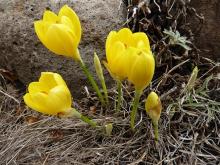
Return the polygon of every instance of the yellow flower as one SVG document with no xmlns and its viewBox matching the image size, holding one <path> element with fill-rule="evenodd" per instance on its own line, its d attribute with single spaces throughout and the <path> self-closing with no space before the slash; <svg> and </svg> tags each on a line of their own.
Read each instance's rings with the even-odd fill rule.
<svg viewBox="0 0 220 165">
<path fill-rule="evenodd" d="M 23 98 L 27 106 L 37 111 L 45 114 L 54 115 L 67 115 L 72 112 L 71 107 L 72 100 L 71 98 L 71 94 L 65 82 L 59 74 L 50 72 L 42 72 L 39 81 L 30 83 L 28 87 L 28 93 L 25 94 Z"/>
<path fill-rule="evenodd" d="M 162 107 L 160 99 L 156 93 L 155 92 L 151 92 L 148 96 L 145 103 L 145 109 L 147 113 L 150 117 L 152 120 L 154 125 L 157 125 L 160 118 Z"/>
<path fill-rule="evenodd" d="M 78 46 L 81 38 L 81 27 L 79 19 L 75 12 L 69 7 L 65 4 L 60 10 L 58 15 L 48 10 L 45 11 L 42 20 L 36 21 L 34 23 L 35 30 L 37 35 L 40 40 L 44 45 L 46 47 L 51 51 L 56 54 L 65 56 L 72 57 L 76 60 L 81 60 L 80 55 L 78 50 Z"/>
<path fill-rule="evenodd" d="M 145 89 L 148 86 L 152 79 L 154 74 L 155 64 L 154 58 L 151 52 L 150 51 L 146 51 L 139 49 L 131 49 L 129 50 L 130 52 L 129 63 L 127 66 L 127 71 L 128 81 L 129 81 L 133 84 L 134 84 L 136 90 L 141 91 Z"/>
<path fill-rule="evenodd" d="M 124 80 L 126 78 L 135 85 L 136 90 L 142 90 L 149 84 L 153 77 L 155 64 L 153 56 L 151 52 L 148 38 L 146 34 L 142 32 L 133 33 L 127 28 L 123 28 L 118 32 L 112 31 L 108 36 L 106 42 L 106 53 L 107 61 L 105 65 L 114 79 Z"/>
</svg>

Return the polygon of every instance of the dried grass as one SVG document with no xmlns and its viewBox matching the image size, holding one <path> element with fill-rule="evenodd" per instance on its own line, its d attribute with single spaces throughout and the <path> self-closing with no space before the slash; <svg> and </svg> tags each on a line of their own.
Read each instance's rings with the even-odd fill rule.
<svg viewBox="0 0 220 165">
<path fill-rule="evenodd" d="M 129 125 L 129 112 L 130 102 L 123 102 L 124 109 L 122 113 L 117 115 L 109 109 L 106 115 L 101 115 L 97 105 L 96 113 L 93 117 L 100 123 L 110 122 L 114 123 L 113 134 L 108 137 L 102 131 L 93 129 L 80 121 L 75 119 L 67 119 L 65 120 L 53 117 L 44 116 L 38 113 L 29 110 L 21 104 L 21 97 L 17 96 L 15 90 L 8 88 L 8 90 L 1 89 L 1 104 L 0 115 L 1 119 L 0 126 L 0 156 L 1 164 L 57 164 L 132 164 L 208 164 L 218 164 L 220 159 L 220 102 L 219 98 L 220 86 L 219 82 L 220 78 L 212 76 L 206 79 L 203 85 L 198 85 L 193 91 L 182 94 L 178 94 L 180 97 L 173 97 L 177 91 L 172 91 L 163 94 L 162 100 L 164 108 L 159 126 L 160 138 L 159 143 L 155 143 L 151 124 L 143 109 L 140 108 L 135 132 L 131 131 Z M 86 99 L 76 106 L 85 113 L 85 107 L 79 107 Z M 183 91 L 185 87 L 181 87 L 178 91 Z M 126 95 L 125 99 L 129 100 L 130 96 Z"/>
</svg>

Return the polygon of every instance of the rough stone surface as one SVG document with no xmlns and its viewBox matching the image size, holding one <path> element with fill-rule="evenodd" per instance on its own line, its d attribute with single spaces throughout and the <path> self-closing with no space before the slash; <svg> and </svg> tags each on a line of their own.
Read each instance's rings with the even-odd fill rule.
<svg viewBox="0 0 220 165">
<path fill-rule="evenodd" d="M 73 96 L 78 97 L 84 85 L 86 85 L 87 80 L 79 67 L 72 59 L 68 59 L 64 57 L 54 55 L 54 54 L 46 49 L 39 41 L 34 31 L 33 22 L 35 20 L 41 19 L 44 11 L 47 7 L 53 11 L 58 12 L 58 11 L 62 5 L 67 4 L 74 9 L 80 18 L 83 31 L 82 39 L 79 47 L 82 57 L 91 69 L 94 70 L 92 65 L 93 61 L 93 54 L 95 50 L 102 59 L 105 53 L 104 48 L 106 37 L 111 30 L 116 30 L 120 28 L 124 22 L 124 15 L 122 10 L 118 11 L 120 0 L 115 0 L 111 1 L 107 0 L 32 0 L 0 0 L 0 68 L 5 68 L 16 72 L 20 81 L 22 81 L 26 85 L 32 81 L 36 81 L 42 71 L 53 71 L 61 74 L 67 82 L 73 94 Z"/>
<path fill-rule="evenodd" d="M 33 21 L 42 18 L 43 11 L 47 8 L 57 12 L 62 5 L 67 4 L 73 8 L 76 11 L 80 18 L 83 30 L 82 40 L 79 47 L 82 57 L 93 71 L 92 61 L 93 63 L 93 53 L 95 50 L 102 59 L 104 56 L 104 45 L 107 34 L 112 30 L 115 30 L 120 28 L 124 22 L 124 15 L 122 10 L 118 11 L 120 0 L 40 0 L 0 0 L 0 68 L 12 70 L 17 73 L 19 80 L 26 84 L 32 81 L 36 81 L 42 71 L 52 71 L 60 73 L 67 82 L 69 87 L 70 87 L 74 97 L 78 97 L 82 90 L 82 86 L 86 85 L 86 79 L 78 65 L 72 60 L 60 56 L 56 56 L 45 48 L 38 39 L 34 31 L 33 25 Z M 219 12 L 220 8 L 220 0 L 202 0 L 200 1 L 191 1 L 198 12 L 203 14 L 205 18 L 204 26 L 201 33 L 195 37 L 197 44 L 202 51 L 201 55 L 220 61 L 220 27 L 220 16 Z M 195 22 L 195 27 L 199 26 Z"/>
<path fill-rule="evenodd" d="M 204 22 L 201 33 L 199 33 L 196 37 L 196 44 L 201 50 L 201 56 L 207 57 L 215 60 L 220 61 L 220 27 L 219 29 L 220 23 L 220 1 L 218 0 L 202 0 L 198 1 L 194 0 L 195 1 L 191 1 L 192 4 L 199 14 L 201 13 L 204 17 Z M 196 21 L 194 25 L 195 28 L 200 26 L 199 25 Z"/>
</svg>

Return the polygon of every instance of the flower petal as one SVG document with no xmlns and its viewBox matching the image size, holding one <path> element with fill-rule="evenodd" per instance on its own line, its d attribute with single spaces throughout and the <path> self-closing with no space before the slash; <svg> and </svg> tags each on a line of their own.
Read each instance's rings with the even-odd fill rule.
<svg viewBox="0 0 220 165">
<path fill-rule="evenodd" d="M 127 76 L 129 74 L 131 70 L 134 63 L 136 62 L 137 58 L 137 53 L 138 49 L 131 47 L 130 47 L 126 50 L 125 55 L 126 53 L 126 64 Z"/>
<path fill-rule="evenodd" d="M 50 98 L 49 101 L 51 100 L 53 103 L 55 99 L 56 100 L 58 101 L 56 106 L 54 107 L 56 108 L 60 107 L 59 109 L 63 111 L 64 111 L 71 108 L 72 101 L 71 96 L 69 89 L 65 86 L 64 85 L 61 85 L 57 86 L 50 91 L 48 97 Z"/>
<path fill-rule="evenodd" d="M 35 93 L 33 94 L 29 93 L 29 99 L 27 96 L 26 100 L 27 99 L 25 103 L 30 107 L 35 110 L 42 113 L 51 115 L 55 115 L 59 112 L 55 111 L 60 109 L 52 109 L 50 105 L 48 104 L 48 100 L 49 98 L 47 94 L 40 92 L 39 93 Z M 54 102 L 56 101 L 55 99 Z"/>
<path fill-rule="evenodd" d="M 64 5 L 60 10 L 58 15 L 60 18 L 64 16 L 68 17 L 71 21 L 73 25 L 73 28 L 75 29 L 73 29 L 78 40 L 80 41 L 81 37 L 81 27 L 79 18 L 75 12 L 69 7 L 67 6 L 69 5 Z"/>
<path fill-rule="evenodd" d="M 132 34 L 131 30 L 127 28 L 124 28 L 120 30 L 117 34 L 117 40 L 123 43 L 123 45 L 124 43 L 126 47 L 134 46 L 134 42 L 132 38 Z"/>
<path fill-rule="evenodd" d="M 54 74 L 56 73 L 50 72 L 41 72 L 41 76 L 40 77 L 39 82 L 45 86 L 49 89 L 51 89 L 55 87 L 56 85 L 57 87 L 57 83 L 54 77 Z"/>
<path fill-rule="evenodd" d="M 149 40 L 146 34 L 142 32 L 137 32 L 132 35 L 134 36 L 132 36 L 135 41 L 136 45 L 134 46 L 138 47 L 138 45 L 140 42 L 141 40 L 143 42 L 143 46 L 141 47 L 144 47 L 149 50 L 150 50 L 150 45 Z"/>
<path fill-rule="evenodd" d="M 66 83 L 61 76 L 62 75 L 60 75 L 56 73 L 53 74 L 54 78 L 54 79 L 57 85 L 63 85 L 67 87 Z"/>
<path fill-rule="evenodd" d="M 43 92 L 48 93 L 50 89 L 47 85 L 39 82 L 33 82 L 29 84 L 28 89 L 29 93 L 31 93 L 34 94 L 32 93 Z"/>
<path fill-rule="evenodd" d="M 55 24 L 51 25 L 46 34 L 46 45 L 48 49 L 55 53 L 59 55 L 69 56 L 70 57 L 74 57 L 75 54 L 74 54 L 77 48 L 77 40 L 75 35 L 70 29 L 68 26 L 61 24 Z"/>
<path fill-rule="evenodd" d="M 42 20 L 38 21 L 35 21 L 34 24 L 35 31 L 40 41 L 46 46 L 46 40 L 45 42 L 46 38 L 45 35 L 48 29 L 51 24 L 47 22 L 43 22 Z"/>
<path fill-rule="evenodd" d="M 56 88 L 51 89 L 46 100 L 46 103 L 40 102 L 47 108 L 45 113 L 52 115 L 58 115 L 60 113 L 67 113 L 68 111 L 71 107 L 71 95 L 67 87 L 66 87 L 62 85 L 58 86 L 54 87 Z"/>
<path fill-rule="evenodd" d="M 107 53 L 109 48 L 109 47 L 113 45 L 115 41 L 117 33 L 116 31 L 111 31 L 107 37 L 106 42 L 106 46 L 105 44 L 106 50 L 106 54 L 109 54 Z"/>
<path fill-rule="evenodd" d="M 116 56 L 125 50 L 125 45 L 123 43 L 119 42 L 115 42 L 110 48 L 108 53 L 107 51 L 106 58 L 107 56 L 107 61 L 111 63 L 111 61 L 113 61 Z"/>
<path fill-rule="evenodd" d="M 148 86 L 151 81 L 153 77 L 154 72 L 155 64 L 154 60 L 153 55 L 146 54 L 142 52 L 140 55 L 138 55 L 137 59 L 133 65 L 131 69 L 129 74 L 128 75 L 128 80 L 132 82 L 137 90 L 142 90 Z"/>
<path fill-rule="evenodd" d="M 45 22 L 56 23 L 59 21 L 59 17 L 54 13 L 52 11 L 46 10 L 44 13 L 43 17 L 43 21 Z"/>
<path fill-rule="evenodd" d="M 128 66 L 130 58 L 127 56 L 129 55 L 124 52 L 123 52 L 117 56 L 112 63 L 112 72 L 114 72 L 118 80 L 119 79 L 121 81 L 125 79 L 126 77 L 127 79 L 128 73 L 127 75 L 128 71 Z"/>
<path fill-rule="evenodd" d="M 30 94 L 28 93 L 26 94 L 25 94 L 23 98 L 26 105 L 32 109 L 39 112 L 43 113 L 47 110 L 45 109 L 44 109 L 43 105 L 39 104 L 39 102 L 37 102 L 33 101 L 33 100 Z"/>
</svg>

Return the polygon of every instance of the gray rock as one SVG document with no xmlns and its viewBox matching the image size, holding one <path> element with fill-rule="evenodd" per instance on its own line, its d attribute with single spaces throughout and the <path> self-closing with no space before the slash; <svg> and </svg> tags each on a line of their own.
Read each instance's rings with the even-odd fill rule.
<svg viewBox="0 0 220 165">
<path fill-rule="evenodd" d="M 80 68 L 78 64 L 71 59 L 55 55 L 44 47 L 38 39 L 34 31 L 33 22 L 35 20 L 41 19 L 45 9 L 49 8 L 53 11 L 58 12 L 58 11 L 62 5 L 67 4 L 74 9 L 80 18 L 83 31 L 82 39 L 79 48 L 84 62 L 88 64 L 89 68 L 94 71 L 93 62 L 93 54 L 95 50 L 101 59 L 105 56 L 105 41 L 106 37 L 111 30 L 116 30 L 120 28 L 124 22 L 124 15 L 122 10 L 118 10 L 120 0 L 110 1 L 106 0 L 30 0 L 0 0 L 0 68 L 6 68 L 16 72 L 20 81 L 22 81 L 26 85 L 32 81 L 36 81 L 42 71 L 53 71 L 61 74 L 66 81 L 71 90 L 74 97 L 79 97 L 83 86 L 87 84 L 87 80 Z M 107 81 L 112 81 L 109 77 Z"/>
<path fill-rule="evenodd" d="M 203 15 L 204 17 L 204 22 L 202 28 L 202 30 L 195 36 L 196 38 L 196 44 L 201 51 L 201 56 L 209 58 L 219 62 L 220 60 L 220 27 L 219 29 L 220 21 L 220 1 L 218 0 L 203 0 L 197 1 L 193 0 L 195 1 L 191 1 L 192 6 L 196 9 L 198 13 Z M 196 21 L 192 20 L 192 25 L 193 23 L 194 28 L 198 29 L 199 25 L 198 21 Z"/>
</svg>

